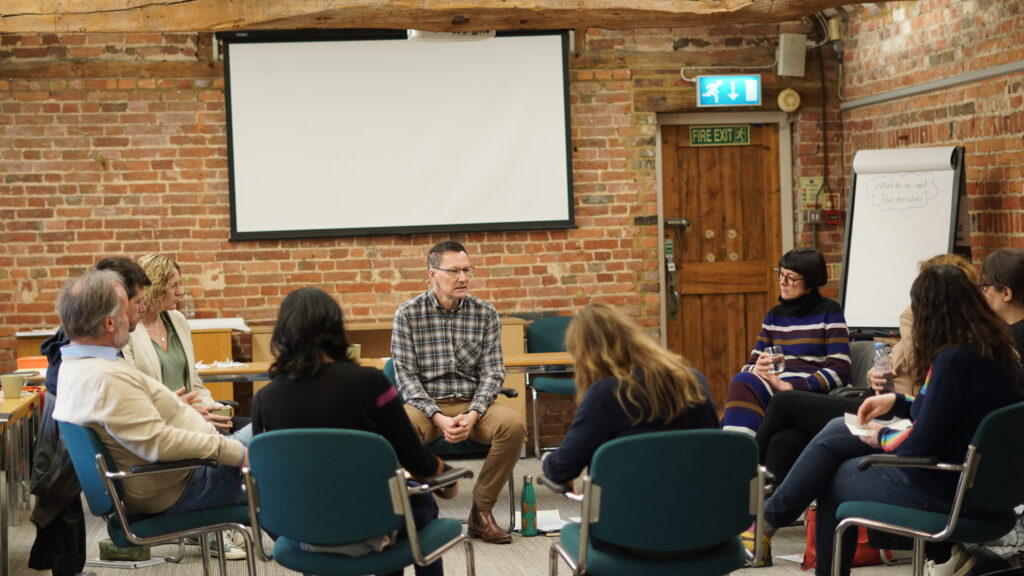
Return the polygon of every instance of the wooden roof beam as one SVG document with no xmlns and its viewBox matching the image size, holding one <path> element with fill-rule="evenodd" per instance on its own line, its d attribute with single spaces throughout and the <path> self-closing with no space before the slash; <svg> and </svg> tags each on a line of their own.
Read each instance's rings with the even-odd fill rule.
<svg viewBox="0 0 1024 576">
<path fill-rule="evenodd" d="M 449 31 L 604 28 L 608 29 L 661 28 L 779 22 L 798 20 L 818 11 L 856 3 L 848 0 L 407 0 L 25 0 L 6 0 L 0 4 L 0 33 L 190 32 L 268 29 L 353 28 L 416 29 L 432 31 Z"/>
</svg>

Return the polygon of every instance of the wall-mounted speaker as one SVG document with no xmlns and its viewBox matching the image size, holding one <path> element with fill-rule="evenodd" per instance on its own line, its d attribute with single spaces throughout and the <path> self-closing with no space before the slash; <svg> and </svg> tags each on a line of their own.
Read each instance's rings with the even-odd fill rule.
<svg viewBox="0 0 1024 576">
<path fill-rule="evenodd" d="M 806 43 L 807 37 L 803 34 L 797 34 L 785 33 L 780 35 L 777 51 L 777 71 L 779 76 L 794 76 L 801 77 L 805 75 Z"/>
</svg>

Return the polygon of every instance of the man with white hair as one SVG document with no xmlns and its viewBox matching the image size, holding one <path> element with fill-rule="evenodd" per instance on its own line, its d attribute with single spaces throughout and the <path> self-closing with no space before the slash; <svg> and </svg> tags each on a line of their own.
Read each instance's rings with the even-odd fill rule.
<svg viewBox="0 0 1024 576">
<path fill-rule="evenodd" d="M 97 434 L 120 470 L 147 463 L 188 459 L 214 459 L 220 464 L 216 467 L 132 478 L 123 482 L 126 508 L 133 513 L 158 514 L 168 512 L 179 513 L 246 503 L 239 466 L 247 464 L 247 450 L 241 442 L 221 435 L 199 414 L 158 381 L 139 372 L 120 356 L 119 351 L 127 342 L 129 331 L 129 302 L 121 278 L 116 272 L 95 270 L 67 283 L 58 300 L 58 313 L 70 343 L 61 350 L 62 359 L 54 419 L 88 427 Z"/>
</svg>

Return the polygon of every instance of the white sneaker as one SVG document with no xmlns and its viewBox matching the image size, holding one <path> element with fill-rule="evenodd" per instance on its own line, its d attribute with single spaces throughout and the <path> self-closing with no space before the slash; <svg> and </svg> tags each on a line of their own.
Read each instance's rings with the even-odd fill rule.
<svg viewBox="0 0 1024 576">
<path fill-rule="evenodd" d="M 933 561 L 926 561 L 924 568 L 924 576 L 966 576 L 975 565 L 975 561 L 971 554 L 960 544 L 954 544 L 950 559 L 946 562 L 941 564 L 937 564 Z"/>
</svg>

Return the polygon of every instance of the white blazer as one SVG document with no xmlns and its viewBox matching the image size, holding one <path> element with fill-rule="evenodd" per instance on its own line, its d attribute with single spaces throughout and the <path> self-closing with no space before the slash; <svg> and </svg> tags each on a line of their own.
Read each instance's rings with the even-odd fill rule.
<svg viewBox="0 0 1024 576">
<path fill-rule="evenodd" d="M 125 359 L 137 369 L 150 377 L 162 382 L 160 363 L 154 345 L 144 324 L 140 321 L 134 331 L 130 333 L 128 343 L 121 349 Z M 187 320 L 182 313 L 176 310 L 171 310 L 167 312 L 171 323 L 181 343 L 185 353 L 188 372 L 189 386 L 192 391 L 198 392 L 197 399 L 202 401 L 201 405 L 215 404 L 210 392 L 202 383 L 195 366 L 196 362 L 190 329 Z"/>
</svg>

